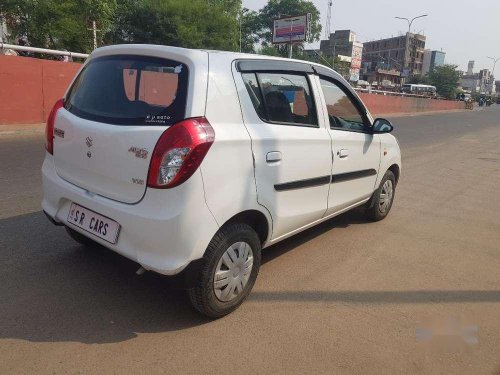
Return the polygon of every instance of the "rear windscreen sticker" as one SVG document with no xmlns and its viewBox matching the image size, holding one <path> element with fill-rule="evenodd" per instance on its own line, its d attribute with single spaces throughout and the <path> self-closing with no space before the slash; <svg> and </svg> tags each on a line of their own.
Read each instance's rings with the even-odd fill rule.
<svg viewBox="0 0 500 375">
<path fill-rule="evenodd" d="M 171 119 L 171 117 L 167 115 L 147 115 L 145 119 L 145 122 L 149 124 L 164 124 Z"/>
</svg>

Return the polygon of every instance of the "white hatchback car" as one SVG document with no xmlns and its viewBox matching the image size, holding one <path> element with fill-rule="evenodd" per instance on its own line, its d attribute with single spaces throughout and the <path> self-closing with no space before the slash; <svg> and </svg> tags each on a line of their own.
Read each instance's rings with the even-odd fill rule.
<svg viewBox="0 0 500 375">
<path fill-rule="evenodd" d="M 46 135 L 46 155 L 43 167 L 43 209 L 53 223 L 65 226 L 71 237 L 84 244 L 96 242 L 138 263 L 143 269 L 178 277 L 188 289 L 192 303 L 200 312 L 211 317 L 220 317 L 236 309 L 250 293 L 259 271 L 262 249 L 362 204 L 371 220 L 382 220 L 390 211 L 401 169 L 400 148 L 391 133 L 393 126 L 385 119 L 374 120 L 349 84 L 333 70 L 310 62 L 235 53 L 186 49 L 152 45 L 118 45 L 96 49 L 82 67 L 63 98 L 57 102 L 47 122 Z"/>
</svg>

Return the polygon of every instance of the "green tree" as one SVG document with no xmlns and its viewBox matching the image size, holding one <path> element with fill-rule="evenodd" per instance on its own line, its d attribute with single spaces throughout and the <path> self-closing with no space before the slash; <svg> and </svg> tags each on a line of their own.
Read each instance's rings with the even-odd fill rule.
<svg viewBox="0 0 500 375">
<path fill-rule="evenodd" d="M 1 0 L 0 5 L 0 12 L 7 20 L 12 39 L 16 40 L 23 38 L 27 39 L 29 45 L 43 48 L 64 49 L 79 52 L 90 52 L 93 48 L 93 34 L 91 30 L 92 20 L 96 22 L 97 28 L 101 30 L 98 34 L 98 41 L 101 45 L 103 32 L 110 26 L 116 6 L 116 0 Z"/>
<path fill-rule="evenodd" d="M 427 76 L 421 75 L 413 75 L 408 81 L 407 83 L 410 84 L 415 84 L 432 85 L 432 83 L 431 79 Z"/>
<path fill-rule="evenodd" d="M 273 46 L 263 46 L 257 50 L 257 53 L 262 55 L 273 56 L 280 56 L 279 51 Z"/>
<path fill-rule="evenodd" d="M 206 2 L 213 6 L 215 6 L 219 8 L 217 9 L 221 9 L 226 13 L 231 15 L 235 18 L 240 14 L 242 7 L 242 0 L 206 0 Z"/>
<path fill-rule="evenodd" d="M 347 61 L 342 61 L 341 58 L 337 56 L 334 60 L 334 67 L 335 71 L 336 71 L 345 78 L 348 79 L 350 78 L 350 73 L 351 63 Z"/>
<path fill-rule="evenodd" d="M 216 0 L 209 1 L 203 0 L 166 0 L 162 1 L 152 0 L 120 0 L 113 28 L 108 34 L 106 40 L 111 43 L 144 43 L 159 44 L 191 48 L 200 48 L 230 50 L 239 50 L 239 27 L 237 17 L 237 11 L 241 5 L 235 6 L 241 2 Z"/>
<path fill-rule="evenodd" d="M 243 8 L 239 16 L 239 19 L 241 23 L 241 51 L 248 53 L 255 53 L 255 47 L 260 41 L 259 31 L 262 29 L 262 23 L 258 12 Z"/>
<path fill-rule="evenodd" d="M 434 68 L 429 74 L 429 78 L 432 83 L 436 88 L 438 94 L 442 96 L 453 100 L 456 96 L 460 75 L 458 71 L 456 65 L 442 65 Z"/>
</svg>

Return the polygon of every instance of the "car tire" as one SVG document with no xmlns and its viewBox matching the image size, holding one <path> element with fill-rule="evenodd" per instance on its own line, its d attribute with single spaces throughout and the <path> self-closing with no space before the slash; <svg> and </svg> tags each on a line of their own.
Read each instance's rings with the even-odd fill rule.
<svg viewBox="0 0 500 375">
<path fill-rule="evenodd" d="M 394 175 L 392 171 L 388 170 L 385 174 L 380 184 L 378 189 L 373 193 L 372 197 L 369 202 L 368 208 L 366 210 L 366 214 L 369 219 L 373 221 L 378 221 L 382 220 L 387 216 L 391 209 L 395 197 L 396 187 L 396 180 Z"/>
<path fill-rule="evenodd" d="M 87 247 L 90 247 L 97 246 L 97 243 L 89 238 L 72 229 L 68 227 L 65 227 L 66 230 L 70 237 L 77 242 Z"/>
<path fill-rule="evenodd" d="M 261 260 L 261 242 L 255 230 L 247 224 L 239 223 L 234 223 L 221 228 L 213 238 L 207 248 L 204 258 L 204 262 L 195 287 L 188 291 L 192 305 L 204 315 L 214 319 L 222 317 L 237 309 L 251 292 L 259 271 Z"/>
</svg>

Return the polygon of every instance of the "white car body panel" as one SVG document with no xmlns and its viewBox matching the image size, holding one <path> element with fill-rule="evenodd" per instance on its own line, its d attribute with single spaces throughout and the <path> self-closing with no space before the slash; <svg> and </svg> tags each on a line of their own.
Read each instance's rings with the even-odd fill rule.
<svg viewBox="0 0 500 375">
<path fill-rule="evenodd" d="M 397 140 L 393 135 L 389 134 L 381 134 L 379 135 L 381 142 L 381 160 L 379 173 L 377 177 L 376 184 L 377 189 L 383 177 L 385 172 L 392 166 L 397 166 L 398 175 L 395 177 L 399 179 L 402 173 L 401 168 L 402 163 L 401 158 L 401 153 L 399 144 Z"/>
<path fill-rule="evenodd" d="M 141 200 L 146 190 L 146 183 L 151 156 L 157 141 L 166 128 L 161 126 L 121 126 L 107 125 L 77 117 L 63 108 L 58 111 L 55 126 L 64 132 L 64 138 L 56 136 L 54 140 L 54 161 L 57 173 L 61 178 L 93 193 L 125 203 L 135 203 Z M 128 151 L 133 147 L 144 150 L 148 153 L 146 158 L 137 158 L 135 153 Z M 87 143 L 87 139 L 91 140 L 91 147 Z"/>
<path fill-rule="evenodd" d="M 327 130 L 323 127 L 316 128 L 300 126 L 288 126 L 268 123 L 259 118 L 251 101 L 240 73 L 233 66 L 233 72 L 240 99 L 244 122 L 252 140 L 252 148 L 255 161 L 255 175 L 258 202 L 270 211 L 273 221 L 272 240 L 285 236 L 296 229 L 322 218 L 327 208 L 328 185 L 315 186 L 305 189 L 295 189 L 283 191 L 276 191 L 275 185 L 323 176 L 329 176 L 331 169 L 331 140 Z M 281 160 L 274 162 L 266 161 L 267 153 L 277 152 L 281 153 Z"/>
<path fill-rule="evenodd" d="M 329 198 L 327 215 L 339 211 L 371 196 L 376 187 L 377 175 L 379 171 L 380 159 L 380 140 L 378 135 L 373 135 L 362 133 L 352 132 L 337 130 L 331 130 L 333 145 L 333 152 L 334 156 L 333 169 L 334 182 L 331 187 Z M 358 171 L 373 171 L 373 174 L 368 176 L 354 179 L 342 180 L 342 176 L 348 174 L 357 172 Z M 348 155 L 342 158 L 338 154 L 346 151 Z"/>
<path fill-rule="evenodd" d="M 222 225 L 238 213 L 253 210 L 262 213 L 266 218 L 270 227 L 272 225 L 272 221 L 266 209 L 258 204 L 254 173 L 250 135 L 242 124 L 242 116 L 238 96 L 231 71 L 231 64 L 227 64 L 227 58 L 225 54 L 211 53 L 209 58 L 210 70 L 208 88 L 206 117 L 214 129 L 216 135 L 216 139 L 205 159 L 201 167 L 207 205 L 213 213 L 217 222 Z"/>
<path fill-rule="evenodd" d="M 380 164 L 380 140 L 379 135 L 350 131 L 334 129 L 330 128 L 330 124 L 326 107 L 326 103 L 319 78 L 315 76 L 315 87 L 317 88 L 323 108 L 326 109 L 322 113 L 322 121 L 324 125 L 329 131 L 332 141 L 332 153 L 333 159 L 332 170 L 333 182 L 330 186 L 328 198 L 328 207 L 325 217 L 329 218 L 334 214 L 338 214 L 363 202 L 370 198 L 376 188 L 376 182 Z M 372 170 L 373 174 L 362 178 L 348 179 L 343 177 L 362 171 L 369 171 Z"/>
<path fill-rule="evenodd" d="M 118 222 L 121 228 L 117 244 L 111 244 L 76 227 L 71 228 L 91 238 L 102 245 L 142 265 L 145 269 L 168 275 L 177 274 L 192 261 L 202 257 L 210 240 L 219 228 L 205 202 L 201 172 L 197 172 L 180 187 L 166 190 L 148 189 L 140 203 L 132 205 L 119 202 L 97 195 L 92 194 L 60 178 L 56 172 L 52 155 L 46 154 L 42 169 L 44 197 L 42 203 L 43 210 L 58 223 L 65 224 L 72 201 L 89 209 Z"/>
</svg>

